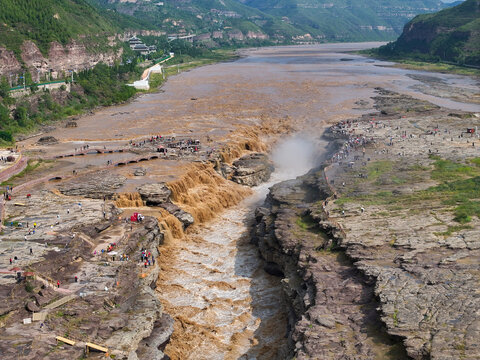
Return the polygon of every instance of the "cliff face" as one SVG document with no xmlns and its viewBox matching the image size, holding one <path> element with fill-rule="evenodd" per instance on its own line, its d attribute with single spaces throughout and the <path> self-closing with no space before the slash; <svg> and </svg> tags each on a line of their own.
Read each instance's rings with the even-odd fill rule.
<svg viewBox="0 0 480 360">
<path fill-rule="evenodd" d="M 389 55 L 405 55 L 403 56 L 423 54 L 426 60 L 439 60 L 457 62 L 457 63 L 480 66 L 480 43 L 478 40 L 480 37 L 480 0 L 467 0 L 466 1 L 454 7 L 446 9 L 434 14 L 422 15 L 418 16 L 405 25 L 403 32 L 397 41 L 382 47 L 380 52 Z"/>
<path fill-rule="evenodd" d="M 9 51 L 2 47 L 0 47 L 0 75 L 7 75 L 7 76 L 12 73 L 16 73 L 20 71 L 21 69 L 21 65 L 17 59 L 12 51 Z"/>
<path fill-rule="evenodd" d="M 459 169 L 472 163 L 477 151 L 473 145 L 466 146 L 463 136 L 443 138 L 438 134 L 459 134 L 472 122 L 470 114 L 455 114 L 408 96 L 377 89 L 379 95 L 373 98 L 379 113 L 366 115 L 359 119 L 346 121 L 332 127 L 329 137 L 349 138 L 331 160 L 331 165 L 302 177 L 272 186 L 267 203 L 256 211 L 257 222 L 254 239 L 267 263 L 266 270 L 281 277 L 289 309 L 289 343 L 292 357 L 299 359 L 405 359 L 477 359 L 480 353 L 478 341 L 480 330 L 478 285 L 480 248 L 478 212 L 461 213 L 463 207 L 452 208 L 452 198 L 465 202 L 478 201 L 478 168 L 471 168 L 470 175 L 463 175 Z M 453 169 L 442 179 L 438 174 L 444 163 Z M 470 188 L 477 189 L 466 195 Z"/>
<path fill-rule="evenodd" d="M 51 71 L 53 79 L 62 75 L 62 73 L 71 69 L 78 71 L 90 68 L 100 62 L 111 64 L 123 54 L 121 48 L 117 53 L 113 49 L 106 52 L 101 52 L 92 54 L 86 49 L 85 45 L 75 41 L 73 41 L 64 46 L 57 42 L 52 42 L 47 57 L 44 57 L 36 44 L 32 41 L 25 41 L 21 47 L 21 58 L 23 62 L 35 81 L 38 81 L 39 77 Z M 18 73 L 22 71 L 22 65 L 15 56 L 13 52 L 0 47 L 0 76 L 7 76 Z"/>
</svg>

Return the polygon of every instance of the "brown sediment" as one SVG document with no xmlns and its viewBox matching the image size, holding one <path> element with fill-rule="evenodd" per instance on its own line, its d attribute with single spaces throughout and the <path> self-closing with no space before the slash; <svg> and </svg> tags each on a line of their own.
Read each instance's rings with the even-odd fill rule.
<svg viewBox="0 0 480 360">
<path fill-rule="evenodd" d="M 221 342 L 215 335 L 215 328 L 197 323 L 183 316 L 176 316 L 174 326 L 174 331 L 170 340 L 171 342 L 176 344 L 176 346 L 168 346 L 168 356 L 173 360 L 184 360 L 189 358 L 193 349 L 205 342 L 208 342 L 217 349 L 219 353 L 224 353 L 227 349 L 226 345 Z"/>
<path fill-rule="evenodd" d="M 258 152 L 263 152 L 267 151 L 267 147 L 264 142 L 260 138 L 259 134 L 261 129 L 260 126 L 250 126 L 239 129 L 233 134 L 230 137 L 229 143 L 220 151 L 220 157 L 223 163 L 230 163 L 234 160 L 237 159 L 247 152 L 251 151 Z"/>
<path fill-rule="evenodd" d="M 115 204 L 116 206 L 120 208 L 135 207 L 140 207 L 144 206 L 143 200 L 141 198 L 140 194 L 136 192 L 131 192 L 133 193 L 121 193 L 116 195 Z"/>
<path fill-rule="evenodd" d="M 222 210 L 235 205 L 251 193 L 251 190 L 237 184 L 227 181 L 215 172 L 212 164 L 192 164 L 183 176 L 178 180 L 166 184 L 172 190 L 172 200 L 183 209 L 191 214 L 197 223 L 202 223 L 212 219 L 219 214 Z"/>
<path fill-rule="evenodd" d="M 171 214 L 167 211 L 163 209 L 158 209 L 161 215 L 156 218 L 159 220 L 159 226 L 164 232 L 165 239 L 168 244 L 169 240 L 177 239 L 181 239 L 184 237 L 183 226 L 181 222 L 175 216 Z"/>
</svg>

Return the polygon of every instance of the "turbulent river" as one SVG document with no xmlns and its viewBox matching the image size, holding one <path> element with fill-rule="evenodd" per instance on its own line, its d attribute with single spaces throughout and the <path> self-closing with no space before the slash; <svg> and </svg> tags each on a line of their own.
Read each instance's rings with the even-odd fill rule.
<svg viewBox="0 0 480 360">
<path fill-rule="evenodd" d="M 168 94 L 185 98 L 200 94 L 207 102 L 200 107 L 189 106 L 171 111 L 182 111 L 192 118 L 210 116 L 215 117 L 215 111 L 232 107 L 238 110 L 227 113 L 231 117 L 239 116 L 245 122 L 248 117 L 270 112 L 280 117 L 288 117 L 298 130 L 306 134 L 279 140 L 271 152 L 277 169 L 269 182 L 253 189 L 253 194 L 240 204 L 221 213 L 217 218 L 198 227 L 183 238 L 169 240 L 162 250 L 162 273 L 158 282 L 157 291 L 166 311 L 176 319 L 175 332 L 165 352 L 173 359 L 282 359 L 286 346 L 286 316 L 280 279 L 267 274 L 254 246 L 250 244 L 249 231 L 255 208 L 263 202 L 270 186 L 278 182 L 301 175 L 320 162 L 325 153 L 325 144 L 319 139 L 322 132 L 329 123 L 372 111 L 371 100 L 375 87 L 382 87 L 416 96 L 440 105 L 456 109 L 480 111 L 479 105 L 460 103 L 461 95 L 447 99 L 437 87 L 439 82 L 451 90 L 459 89 L 474 90 L 478 84 L 466 77 L 425 73 L 388 67 L 390 64 L 343 52 L 349 50 L 368 48 L 368 44 L 336 44 L 319 46 L 275 48 L 246 51 L 245 57 L 235 62 L 215 65 L 194 70 L 167 82 L 164 95 L 147 95 L 143 108 L 137 104 L 137 111 L 151 112 L 163 98 L 163 105 L 158 105 L 159 110 L 168 105 Z"/>
<path fill-rule="evenodd" d="M 306 135 L 296 135 L 281 141 L 274 149 L 272 155 L 276 170 L 268 182 L 253 188 L 253 194 L 238 205 L 226 211 L 213 221 L 192 234 L 188 234 L 183 241 L 172 241 L 168 246 L 168 256 L 173 256 L 175 260 L 165 267 L 159 283 L 159 295 L 166 307 L 168 313 L 176 315 L 183 330 L 174 335 L 169 354 L 172 358 L 193 359 L 251 359 L 255 358 L 268 359 L 282 358 L 286 348 L 286 328 L 287 322 L 280 279 L 266 273 L 255 246 L 250 243 L 250 228 L 255 208 L 263 203 L 270 186 L 281 181 L 294 178 L 305 173 L 323 158 L 325 143 L 311 138 Z"/>
</svg>

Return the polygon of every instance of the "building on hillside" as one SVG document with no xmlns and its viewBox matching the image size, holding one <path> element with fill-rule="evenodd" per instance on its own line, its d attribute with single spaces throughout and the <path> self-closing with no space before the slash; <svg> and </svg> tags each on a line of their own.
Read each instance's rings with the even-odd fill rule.
<svg viewBox="0 0 480 360">
<path fill-rule="evenodd" d="M 128 40 L 130 48 L 133 49 L 137 45 L 143 44 L 143 42 L 135 36 L 134 36 Z"/>
<path fill-rule="evenodd" d="M 149 54 L 157 51 L 157 47 L 154 45 L 148 46 L 135 36 L 134 36 L 128 40 L 129 45 L 132 50 L 136 52 L 138 52 L 143 55 L 147 55 Z"/>
</svg>

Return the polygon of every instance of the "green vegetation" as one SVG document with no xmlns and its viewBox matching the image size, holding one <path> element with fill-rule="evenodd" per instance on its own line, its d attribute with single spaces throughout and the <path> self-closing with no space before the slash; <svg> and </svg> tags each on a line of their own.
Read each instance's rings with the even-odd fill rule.
<svg viewBox="0 0 480 360">
<path fill-rule="evenodd" d="M 395 309 L 393 314 L 393 318 L 394 326 L 398 326 L 398 311 L 399 310 Z"/>
<path fill-rule="evenodd" d="M 98 64 L 92 69 L 83 71 L 79 73 L 77 82 L 83 89 L 87 98 L 87 107 L 92 108 L 99 105 L 106 106 L 123 102 L 132 97 L 136 92 L 135 88 L 124 85 L 127 81 L 133 81 L 135 75 L 140 75 L 140 69 L 136 69 L 136 63 L 134 61 L 128 65 L 118 65 L 111 67 L 104 64 Z"/>
<path fill-rule="evenodd" d="M 471 229 L 472 227 L 469 225 L 455 225 L 453 226 L 449 225 L 446 231 L 442 232 L 438 232 L 434 234 L 447 237 L 451 235 L 456 232 L 467 229 Z"/>
<path fill-rule="evenodd" d="M 389 60 L 393 60 L 397 63 L 396 67 L 399 67 L 413 70 L 430 71 L 432 72 L 447 73 L 470 76 L 480 76 L 480 70 L 469 68 L 462 66 L 449 64 L 441 62 L 426 62 L 396 58 L 398 57 L 393 58 L 387 57 Z M 376 57 L 376 51 L 367 51 L 363 53 L 369 55 L 375 54 Z"/>
<path fill-rule="evenodd" d="M 34 288 L 34 285 L 30 282 L 27 281 L 25 284 L 25 290 L 30 293 L 33 292 Z"/>
<path fill-rule="evenodd" d="M 296 223 L 301 229 L 306 230 L 310 230 L 316 226 L 317 225 L 310 216 L 303 216 L 297 218 Z"/>
<path fill-rule="evenodd" d="M 438 13 L 419 15 L 408 23 L 400 37 L 395 41 L 372 51 L 376 55 L 394 60 L 405 59 L 426 62 L 449 62 L 455 65 L 463 65 L 480 67 L 480 38 L 478 34 L 480 27 L 480 19 L 478 15 L 480 11 L 480 3 L 476 0 L 468 0 L 454 7 L 443 10 Z"/>
<path fill-rule="evenodd" d="M 377 161 L 370 163 L 367 167 L 368 175 L 368 179 L 371 180 L 375 180 L 382 175 L 391 171 L 392 169 L 392 162 L 388 160 L 380 160 L 382 161 Z"/>
<path fill-rule="evenodd" d="M 433 163 L 434 169 L 430 172 L 431 179 L 438 181 L 440 184 L 429 188 L 425 190 L 417 191 L 409 194 L 395 193 L 391 191 L 380 191 L 369 194 L 349 195 L 340 197 L 335 203 L 340 206 L 350 202 L 361 203 L 367 205 L 382 205 L 387 207 L 391 211 L 400 209 L 411 208 L 416 204 L 422 203 L 427 204 L 433 201 L 440 201 L 445 205 L 453 209 L 455 221 L 461 224 L 469 223 L 474 215 L 480 218 L 480 162 L 479 158 L 468 159 L 465 163 L 442 159 L 434 157 L 435 162 Z M 372 175 L 388 172 L 391 168 L 387 163 L 381 162 L 377 162 L 369 165 Z M 467 226 L 451 227 L 445 232 L 439 235 L 448 235 L 456 231 L 467 228 Z"/>
<path fill-rule="evenodd" d="M 41 166 L 42 164 L 51 163 L 54 161 L 50 160 L 46 160 L 38 159 L 40 160 L 29 159 L 26 168 L 17 174 L 4 181 L 0 184 L 0 186 L 4 187 L 5 186 L 10 186 L 14 185 L 14 181 L 34 172 L 37 168 Z"/>
<path fill-rule="evenodd" d="M 422 13 L 440 10 L 438 2 L 428 0 L 420 2 L 413 0 L 390 0 L 387 5 L 381 1 L 358 0 L 354 1 L 342 0 L 331 2 L 320 3 L 314 0 L 293 0 L 280 2 L 276 0 L 245 0 L 245 4 L 256 8 L 267 14 L 288 19 L 287 23 L 295 28 L 300 30 L 302 35 L 308 33 L 315 37 L 329 41 L 354 41 L 377 40 L 390 40 L 399 35 L 404 25 L 408 20 L 407 12 Z"/>
<path fill-rule="evenodd" d="M 65 44 L 79 35 L 92 35 L 91 41 L 98 35 L 113 32 L 119 28 L 112 22 L 100 15 L 93 7 L 83 0 L 0 0 L 0 45 L 4 45 L 8 49 L 13 50 L 20 60 L 20 48 L 24 40 L 31 40 L 35 42 L 44 55 L 48 53 L 50 42 L 55 41 Z"/>
<path fill-rule="evenodd" d="M 358 0 L 354 1 L 338 0 L 332 3 L 320 3 L 316 0 L 290 0 L 286 1 L 268 0 L 247 0 L 243 1 L 227 0 L 220 1 L 200 0 L 184 2 L 164 2 L 160 7 L 156 2 L 138 1 L 134 3 L 106 0 L 88 0 L 93 4 L 108 10 L 109 14 L 124 14 L 133 15 L 138 21 L 168 33 L 177 33 L 182 32 L 200 34 L 211 34 L 215 31 L 223 32 L 224 37 L 205 40 L 205 43 L 215 46 L 227 46 L 245 44 L 253 46 L 282 43 L 313 41 L 343 41 L 392 40 L 401 33 L 403 27 L 412 12 L 416 14 L 441 10 L 440 2 L 433 0 L 392 0 L 387 5 L 381 0 Z M 268 35 L 268 39 L 249 38 L 241 40 L 228 36 L 240 32 L 245 36 L 252 33 Z"/>
</svg>

